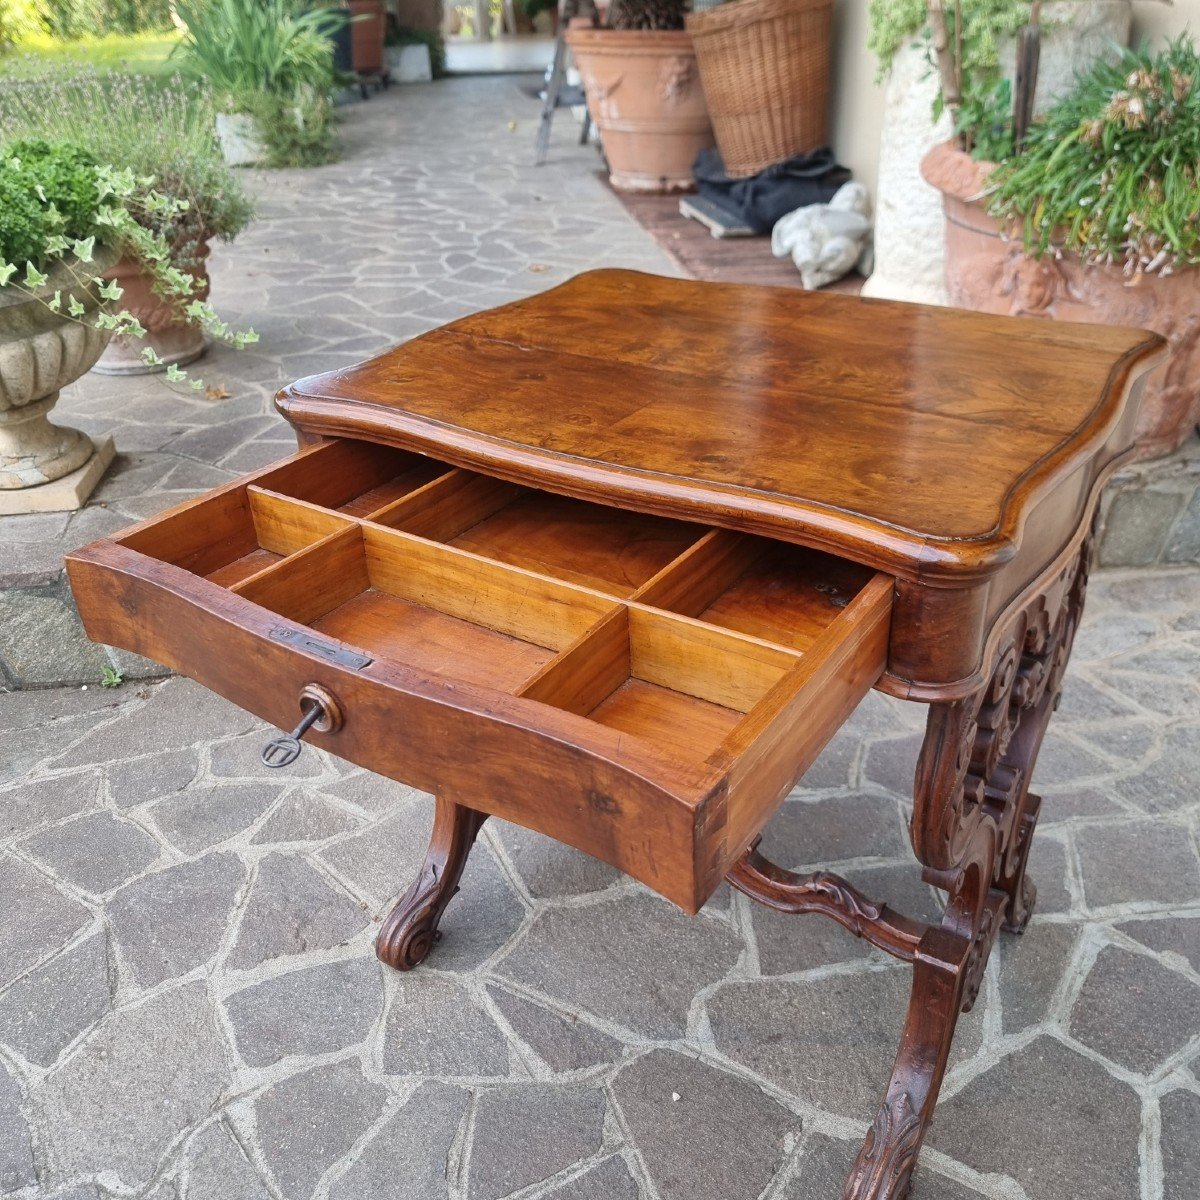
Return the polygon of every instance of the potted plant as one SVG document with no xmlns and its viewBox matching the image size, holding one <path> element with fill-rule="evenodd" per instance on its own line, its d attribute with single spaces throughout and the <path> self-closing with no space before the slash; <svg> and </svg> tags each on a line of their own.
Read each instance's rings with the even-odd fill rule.
<svg viewBox="0 0 1200 1200">
<path fill-rule="evenodd" d="M 78 507 L 101 473 L 85 471 L 97 451 L 85 434 L 53 425 L 48 419 L 61 389 L 90 368 L 113 334 L 144 335 L 144 329 L 132 313 L 117 308 L 122 288 L 103 274 L 121 255 L 136 257 L 154 277 L 159 292 L 185 300 L 187 319 L 240 347 L 257 339 L 252 331 L 233 333 L 195 293 L 195 279 L 180 269 L 167 241 L 148 227 L 147 213 L 177 211 L 183 203 L 163 194 L 127 168 L 119 170 L 98 163 L 86 150 L 68 143 L 29 138 L 0 147 L 0 493 L 39 488 L 83 471 L 67 493 L 55 491 L 4 503 L 5 512 Z M 171 365 L 166 374 L 172 382 L 187 378 L 180 368 Z"/>
<path fill-rule="evenodd" d="M 877 81 L 885 86 L 874 208 L 876 257 L 874 268 L 861 293 L 872 297 L 947 304 L 944 277 L 944 217 L 941 195 L 921 178 L 920 162 L 930 149 L 952 135 L 951 122 L 941 103 L 937 72 L 931 64 L 927 0 L 870 0 L 868 7 L 868 45 L 878 63 Z M 1109 56 L 1128 43 L 1132 18 L 1131 0 L 1053 0 L 1043 8 L 1036 102 L 1041 113 L 1072 88 L 1075 77 L 1098 57 Z M 1001 77 L 1012 77 L 1015 37 L 1030 16 L 1029 5 L 1018 0 L 966 0 L 949 15 L 952 22 L 961 11 L 963 25 L 958 68 L 967 88 L 990 91 Z"/>
<path fill-rule="evenodd" d="M 423 82 L 442 77 L 446 73 L 444 39 L 439 31 L 400 25 L 390 22 L 385 45 L 385 55 L 388 72 L 395 82 Z"/>
<path fill-rule="evenodd" d="M 176 0 L 175 11 L 186 32 L 173 53 L 185 75 L 202 82 L 218 97 L 217 132 L 228 165 L 300 166 L 330 161 L 334 155 L 332 93 L 338 78 L 333 65 L 332 33 L 344 24 L 347 10 L 334 8 L 300 9 L 294 0 Z"/>
<path fill-rule="evenodd" d="M 571 28 L 566 35 L 584 84 L 589 112 L 601 135 L 613 187 L 633 191 L 685 191 L 693 186 L 692 164 L 698 151 L 713 144 L 713 135 L 690 36 L 684 29 L 684 0 L 615 0 L 609 9 L 608 28 Z"/>
<path fill-rule="evenodd" d="M 964 103 L 953 57 L 953 40 L 945 26 L 935 34 L 943 96 L 954 114 L 956 139 L 934 148 L 922 162 L 922 175 L 942 193 L 946 212 L 945 275 L 951 303 L 984 311 L 1150 328 L 1168 337 L 1172 355 L 1147 379 L 1137 429 L 1137 456 L 1153 459 L 1182 445 L 1200 418 L 1200 138 L 1200 55 L 1192 41 L 1183 36 L 1160 51 L 1126 50 L 1118 63 L 1098 59 L 1042 118 L 1022 126 L 1022 107 L 1028 115 L 1029 94 L 1014 96 L 1011 110 L 1002 87 L 972 104 Z M 1025 41 L 1036 46 L 1036 4 Z M 1024 73 L 1026 94 L 1036 81 L 1036 69 Z"/>
<path fill-rule="evenodd" d="M 110 374 L 142 374 L 192 362 L 205 350 L 202 327 L 187 320 L 182 308 L 193 298 L 208 299 L 207 257 L 212 240 L 232 240 L 247 224 L 253 209 L 234 173 L 224 164 L 215 136 L 214 106 L 208 90 L 175 79 L 164 86 L 139 77 L 105 76 L 75 69 L 12 82 L 0 94 L 0 129 L 9 136 L 69 142 L 89 152 L 97 162 L 119 163 L 139 177 L 153 177 L 155 190 L 179 202 L 170 212 L 139 210 L 139 219 L 171 246 L 173 262 L 195 279 L 195 287 L 187 300 L 155 293 L 153 276 L 138 258 L 127 255 L 107 269 L 104 277 L 117 280 L 123 291 L 123 306 L 137 318 L 146 332 L 142 340 L 119 334 L 110 341 L 92 370 Z M 156 352 L 153 364 L 147 361 L 146 346 Z"/>
</svg>

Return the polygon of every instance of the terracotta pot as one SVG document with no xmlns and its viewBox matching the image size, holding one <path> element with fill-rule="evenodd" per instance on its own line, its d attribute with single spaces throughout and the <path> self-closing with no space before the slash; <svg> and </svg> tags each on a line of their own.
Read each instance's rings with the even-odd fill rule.
<svg viewBox="0 0 1200 1200">
<path fill-rule="evenodd" d="M 378 74 L 384 70 L 384 44 L 387 12 L 384 0 L 349 0 L 348 7 L 351 14 L 351 52 L 353 71 L 365 74 Z"/>
<path fill-rule="evenodd" d="M 123 258 L 105 273 L 105 278 L 117 281 L 124 291 L 117 307 L 130 311 L 148 331 L 144 337 L 117 336 L 112 339 L 92 369 L 94 373 L 108 375 L 138 375 L 162 372 L 170 365 L 182 366 L 199 358 L 206 348 L 202 329 L 184 319 L 180 305 L 153 293 L 151 279 L 135 260 Z M 205 240 L 195 255 L 198 261 L 187 267 L 201 285 L 194 298 L 207 299 L 210 287 L 206 264 L 209 248 Z M 146 347 L 154 349 L 161 360 L 160 364 L 152 366 L 143 361 L 142 354 Z"/>
<path fill-rule="evenodd" d="M 601 133 L 613 186 L 621 190 L 661 192 L 689 190 L 693 187 L 692 164 L 698 151 L 713 144 L 713 134 L 690 37 L 685 31 L 625 31 L 569 28 L 566 38 L 583 79 L 589 112 Z"/>
<path fill-rule="evenodd" d="M 1169 275 L 1149 274 L 1131 282 L 1120 267 L 1086 265 L 1073 255 L 1035 259 L 1024 252 L 1021 240 L 1004 238 L 1001 224 L 986 213 L 985 182 L 994 164 L 974 160 L 950 142 L 930 150 L 920 165 L 924 179 L 942 192 L 945 215 L 945 280 L 950 303 L 959 307 L 1000 314 L 1147 328 L 1166 336 L 1172 349 L 1167 361 L 1147 377 L 1137 428 L 1137 459 L 1150 459 L 1169 454 L 1184 442 L 1200 420 L 1200 269 L 1191 267 Z"/>
</svg>

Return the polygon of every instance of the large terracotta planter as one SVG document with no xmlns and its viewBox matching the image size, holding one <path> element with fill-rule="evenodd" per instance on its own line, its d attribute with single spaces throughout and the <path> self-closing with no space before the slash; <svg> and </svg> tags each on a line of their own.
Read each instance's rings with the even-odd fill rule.
<svg viewBox="0 0 1200 1200">
<path fill-rule="evenodd" d="M 1005 238 L 1001 225 L 986 213 L 986 179 L 994 164 L 977 162 L 950 142 L 935 147 L 922 161 L 922 176 L 942 193 L 945 213 L 945 282 L 951 304 L 984 312 L 1153 329 L 1167 338 L 1172 349 L 1167 361 L 1147 377 L 1137 429 L 1137 458 L 1146 459 L 1167 455 L 1183 443 L 1200 420 L 1200 268 L 1188 268 L 1169 275 L 1150 274 L 1131 281 L 1120 267 L 1086 265 L 1073 255 L 1035 259 L 1025 253 L 1020 238 Z"/>
<path fill-rule="evenodd" d="M 658 192 L 690 190 L 693 186 L 692 164 L 698 151 L 713 144 L 714 138 L 690 36 L 684 31 L 624 31 L 575 28 L 565 34 L 583 80 L 590 116 L 600 131 L 613 185 L 620 190 Z"/>
<path fill-rule="evenodd" d="M 92 369 L 96 374 L 115 375 L 141 375 L 165 371 L 169 365 L 183 366 L 199 358 L 206 348 L 202 329 L 185 319 L 179 304 L 153 293 L 151 279 L 136 261 L 126 258 L 119 261 L 105 273 L 105 279 L 116 280 L 124 291 L 117 307 L 131 312 L 147 330 L 145 337 L 139 338 L 122 335 L 111 340 Z M 201 289 L 191 298 L 207 299 L 210 287 L 206 264 L 209 248 L 207 242 L 202 242 L 185 269 L 197 279 Z M 153 349 L 161 360 L 159 365 L 149 366 L 141 356 L 146 347 Z"/>
<path fill-rule="evenodd" d="M 63 317 L 49 310 L 37 296 L 48 298 L 57 290 L 69 291 L 84 304 L 90 318 L 101 303 L 96 295 L 83 295 L 75 285 L 75 276 L 61 264 L 50 273 L 50 281 L 33 296 L 13 287 L 0 288 L 0 491 L 33 488 L 64 478 L 84 465 L 96 453 L 93 441 L 81 431 L 53 424 L 49 419 L 61 389 L 88 372 L 111 336 L 88 323 Z M 107 264 L 97 254 L 97 262 L 83 269 L 88 271 L 103 270 Z"/>
</svg>

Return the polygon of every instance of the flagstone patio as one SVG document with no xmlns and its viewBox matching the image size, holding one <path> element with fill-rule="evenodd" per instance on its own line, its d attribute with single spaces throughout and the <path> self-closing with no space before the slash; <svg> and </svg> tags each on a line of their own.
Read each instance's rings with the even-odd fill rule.
<svg viewBox="0 0 1200 1200">
<path fill-rule="evenodd" d="M 500 821 L 488 822 L 430 960 L 408 976 L 378 966 L 370 943 L 382 915 L 416 870 L 430 826 L 431 799 L 309 749 L 285 772 L 258 764 L 265 726 L 189 681 L 136 679 L 155 668 L 118 657 L 131 680 L 119 689 L 64 687 L 0 692 L 0 1196 L 30 1200 L 834 1200 L 885 1082 L 904 1010 L 909 971 L 819 918 L 779 917 L 724 889 L 693 919 L 598 862 Z M 1045 803 L 1032 866 L 1040 901 L 1027 934 L 1001 939 L 976 1009 L 964 1020 L 913 1200 L 1193 1200 L 1200 1173 L 1200 571 L 1098 572 L 1058 716 L 1036 774 Z M 0 648 L 15 683 L 94 679 L 104 658 L 74 634 L 57 566 L 64 550 L 288 452 L 291 439 L 269 404 L 275 387 L 299 375 L 350 362 L 464 312 L 520 296 L 599 263 L 670 271 L 660 252 L 593 175 L 564 120 L 548 167 L 529 167 L 535 107 L 507 79 L 396 89 L 346 113 L 347 160 L 320 171 L 257 176 L 264 220 L 216 258 L 214 298 L 264 335 L 252 352 L 214 352 L 203 372 L 229 399 L 179 397 L 159 383 L 87 379 L 63 397 L 63 414 L 116 438 L 123 455 L 94 507 L 73 517 L 0 525 L 3 640 L 24 622 L 27 662 Z M 937 913 L 936 894 L 920 884 L 904 826 L 923 709 L 871 695 L 768 827 L 765 850 L 789 868 L 832 867 L 917 917 Z"/>
</svg>

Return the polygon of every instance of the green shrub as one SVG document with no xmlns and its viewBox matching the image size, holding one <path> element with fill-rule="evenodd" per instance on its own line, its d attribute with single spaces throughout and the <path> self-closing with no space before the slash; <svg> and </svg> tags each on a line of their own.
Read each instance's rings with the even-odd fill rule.
<svg viewBox="0 0 1200 1200">
<path fill-rule="evenodd" d="M 40 138 L 16 141 L 6 147 L 0 169 L 0 255 L 1 261 L 23 263 L 30 260 L 40 267 L 46 261 L 46 240 L 56 233 L 73 240 L 87 238 L 96 232 L 95 220 L 97 209 L 97 161 L 79 147 L 50 143 Z"/>
<path fill-rule="evenodd" d="M 32 262 L 40 268 L 47 259 L 47 240 L 57 234 L 72 240 L 86 238 L 94 234 L 97 205 L 97 164 L 85 151 L 73 146 L 49 143 L 40 139 L 30 139 L 6 145 L 0 165 L 0 261 L 21 264 Z"/>
<path fill-rule="evenodd" d="M 114 33 L 134 33 L 160 31 L 171 28 L 170 0 L 37 0 L 41 7 L 43 21 L 53 35 L 61 39 L 71 39 L 102 36 Z"/>
<path fill-rule="evenodd" d="M 44 13 L 37 0 L 0 0 L 0 53 L 36 34 L 46 32 Z"/>
<path fill-rule="evenodd" d="M 301 8 L 298 0 L 177 0 L 177 10 L 187 30 L 176 52 L 181 66 L 192 77 L 205 80 L 229 108 L 254 115 L 268 149 L 270 165 L 309 165 L 330 161 L 335 154 L 332 90 L 341 81 L 334 67 L 331 34 L 345 22 L 344 10 Z"/>
<path fill-rule="evenodd" d="M 300 89 L 290 95 L 262 93 L 253 99 L 252 111 L 268 152 L 266 165 L 272 167 L 297 167 L 319 165 L 336 159 L 335 125 L 333 105 L 327 92 L 315 89 Z"/>
<path fill-rule="evenodd" d="M 1010 36 L 1029 20 L 1030 0 L 961 0 L 963 11 L 964 74 L 992 75 L 998 67 L 999 44 L 1006 36 Z M 895 53 L 904 43 L 922 36 L 926 31 L 928 7 L 926 0 L 870 0 L 868 15 L 869 21 L 868 46 L 876 56 L 881 74 L 886 71 Z M 946 14 L 952 29 L 956 5 L 946 4 Z"/>
<path fill-rule="evenodd" d="M 169 224 L 173 215 L 186 210 L 187 202 L 162 194 L 130 170 L 99 164 L 82 148 L 68 143 L 26 138 L 0 146 L 0 290 L 23 292 L 66 320 L 83 321 L 115 334 L 143 337 L 146 331 L 132 313 L 115 309 L 122 292 L 117 282 L 103 279 L 100 266 L 93 266 L 97 244 L 135 261 L 150 279 L 154 292 L 176 305 L 182 316 L 213 337 L 239 347 L 258 340 L 253 331 L 233 331 L 200 296 L 185 254 L 154 228 L 156 215 Z M 103 303 L 91 313 L 80 298 L 87 294 Z M 167 368 L 167 380 L 180 381 L 186 377 L 177 366 Z M 160 361 L 150 348 L 142 356 L 155 365 Z"/>
<path fill-rule="evenodd" d="M 1126 50 L 1116 65 L 1100 59 L 1078 79 L 1074 91 L 1031 127 L 1023 147 L 1001 164 L 989 179 L 997 188 L 990 208 L 994 215 L 1014 221 L 1023 233 L 1027 249 L 1037 255 L 1066 250 L 1091 263 L 1123 262 L 1128 274 L 1167 270 L 1200 263 L 1200 53 L 1192 40 L 1182 36 L 1160 52 Z"/>
<path fill-rule="evenodd" d="M 334 83 L 333 48 L 329 35 L 345 20 L 343 12 L 324 9 L 300 10 L 292 0 L 178 0 L 177 11 L 187 30 L 176 52 L 181 68 L 192 77 L 205 80 L 214 92 L 240 106 L 259 93 L 290 94 L 303 87 L 330 88 Z"/>
</svg>

